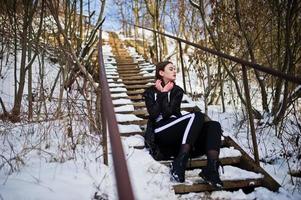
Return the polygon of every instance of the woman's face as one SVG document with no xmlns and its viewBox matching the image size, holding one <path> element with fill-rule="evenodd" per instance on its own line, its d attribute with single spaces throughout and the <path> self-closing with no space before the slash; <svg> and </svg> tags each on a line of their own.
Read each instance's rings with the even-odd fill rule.
<svg viewBox="0 0 301 200">
<path fill-rule="evenodd" d="M 175 81 L 176 77 L 176 69 L 172 63 L 167 64 L 164 68 L 164 71 L 160 70 L 162 71 L 159 72 L 165 82 L 174 81 Z"/>
</svg>

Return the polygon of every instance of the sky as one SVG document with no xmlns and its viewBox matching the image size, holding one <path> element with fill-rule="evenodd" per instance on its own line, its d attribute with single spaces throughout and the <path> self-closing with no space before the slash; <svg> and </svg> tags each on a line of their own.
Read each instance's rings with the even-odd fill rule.
<svg viewBox="0 0 301 200">
<path fill-rule="evenodd" d="M 106 31 L 115 30 L 115 31 L 120 29 L 121 27 L 121 25 L 118 18 L 118 8 L 116 4 L 115 5 L 114 0 L 106 0 L 105 9 L 105 21 L 103 25 L 103 30 L 108 30 Z M 86 2 L 90 1 L 90 8 L 91 12 L 94 11 L 95 11 L 95 16 L 94 14 L 93 20 L 95 20 L 96 21 L 99 15 L 101 5 L 100 0 L 85 0 L 84 7 L 84 11 L 86 15 L 88 12 L 88 3 Z"/>
</svg>

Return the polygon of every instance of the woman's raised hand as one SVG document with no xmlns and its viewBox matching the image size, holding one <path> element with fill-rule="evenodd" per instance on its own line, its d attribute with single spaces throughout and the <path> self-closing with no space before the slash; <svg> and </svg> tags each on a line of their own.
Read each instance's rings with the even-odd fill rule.
<svg viewBox="0 0 301 200">
<path fill-rule="evenodd" d="M 157 79 L 155 83 L 155 87 L 156 87 L 158 91 L 162 92 L 163 90 L 163 88 L 161 84 L 162 82 L 162 80 L 158 79 Z"/>
<path fill-rule="evenodd" d="M 174 83 L 170 81 L 170 82 L 167 83 L 164 87 L 162 91 L 163 92 L 168 92 L 173 88 L 174 84 Z"/>
<path fill-rule="evenodd" d="M 158 91 L 163 92 L 168 92 L 174 87 L 174 83 L 170 81 L 170 82 L 167 83 L 164 87 L 163 89 L 161 82 L 162 84 L 162 80 L 158 79 L 157 81 L 156 79 L 155 86 L 156 87 Z"/>
</svg>

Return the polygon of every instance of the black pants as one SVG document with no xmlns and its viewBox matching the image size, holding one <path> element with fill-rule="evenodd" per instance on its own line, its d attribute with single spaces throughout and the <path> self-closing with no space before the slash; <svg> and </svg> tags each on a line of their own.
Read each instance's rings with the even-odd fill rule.
<svg viewBox="0 0 301 200">
<path fill-rule="evenodd" d="M 180 148 L 182 144 L 190 144 L 192 148 L 191 155 L 193 157 L 203 155 L 209 150 L 215 150 L 219 151 L 221 143 L 221 136 L 222 130 L 219 122 L 214 121 L 204 122 L 204 114 L 200 112 L 195 112 L 193 113 L 189 113 L 180 117 L 173 117 L 166 120 L 163 119 L 155 124 L 155 142 L 159 147 L 161 152 L 167 157 L 176 156 L 179 152 Z"/>
</svg>

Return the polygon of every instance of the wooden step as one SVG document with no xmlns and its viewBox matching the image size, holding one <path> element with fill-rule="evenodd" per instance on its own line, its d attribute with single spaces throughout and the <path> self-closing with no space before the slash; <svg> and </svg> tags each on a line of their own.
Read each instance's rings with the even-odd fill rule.
<svg viewBox="0 0 301 200">
<path fill-rule="evenodd" d="M 115 59 L 120 60 L 132 60 L 133 59 L 128 53 L 127 55 L 119 56 L 118 55 L 114 57 Z"/>
<path fill-rule="evenodd" d="M 122 65 L 124 66 L 119 66 L 117 70 L 117 71 L 122 72 L 126 72 L 130 70 L 136 70 L 140 71 L 140 68 L 138 66 L 132 65 Z"/>
<path fill-rule="evenodd" d="M 122 79 L 127 80 L 142 80 L 140 79 L 144 80 L 142 79 L 155 78 L 152 76 L 145 76 L 145 77 L 138 74 L 140 73 L 133 73 L 131 74 L 120 74 L 120 77 L 122 77 Z"/>
<path fill-rule="evenodd" d="M 146 84 L 150 82 L 149 80 L 139 80 L 127 81 L 123 80 L 123 83 L 126 85 L 133 85 Z"/>
<path fill-rule="evenodd" d="M 262 186 L 262 183 L 263 179 L 254 179 L 250 178 L 252 179 L 236 180 L 227 180 L 223 181 L 224 186 L 223 189 L 224 190 L 228 190 L 232 191 L 236 189 L 236 190 L 244 188 L 253 188 L 257 187 Z M 180 184 L 174 185 L 173 187 L 176 194 L 183 194 L 193 192 L 198 192 L 213 191 L 217 190 L 208 184 L 204 182 L 199 182 L 201 183 L 194 183 L 190 185 Z"/>
<path fill-rule="evenodd" d="M 207 159 L 205 158 L 194 158 L 190 161 L 192 162 L 188 161 L 187 166 L 187 168 L 198 168 L 205 167 L 207 164 Z M 241 156 L 237 156 L 233 157 L 228 157 L 220 158 L 219 160 L 222 164 L 223 165 L 235 165 L 239 163 L 241 158 Z M 160 161 L 160 163 L 165 165 L 168 166 L 170 165 L 172 161 L 171 160 L 168 160 L 164 161 Z"/>
<path fill-rule="evenodd" d="M 138 101 L 142 100 L 142 95 L 136 95 L 134 96 L 129 96 L 129 99 L 133 101 Z"/>
<path fill-rule="evenodd" d="M 131 95 L 144 94 L 142 93 L 146 90 L 144 89 L 137 89 L 139 90 L 135 90 L 127 91 L 128 96 L 129 95 Z"/>
<path fill-rule="evenodd" d="M 146 125 L 147 121 L 147 119 L 142 119 L 144 120 L 136 120 L 130 121 L 118 122 L 118 124 L 126 125 L 135 124 L 133 125 L 138 125 L 143 126 L 141 125 Z"/>
<path fill-rule="evenodd" d="M 140 74 L 140 71 L 138 70 L 134 70 L 120 71 L 118 70 L 119 75 L 122 77 L 127 76 L 125 77 L 133 76 L 137 76 L 135 75 Z"/>
<path fill-rule="evenodd" d="M 126 55 L 124 56 L 129 57 L 129 54 L 126 49 L 121 48 L 117 49 L 115 49 L 113 48 L 111 52 L 117 56 L 115 57 L 119 56 L 120 57 L 122 55 Z"/>
<path fill-rule="evenodd" d="M 151 86 L 149 85 L 129 85 L 125 87 L 127 88 L 125 89 L 130 90 L 145 89 Z"/>
<path fill-rule="evenodd" d="M 145 109 L 145 102 L 137 102 L 133 103 L 133 104 L 135 108 L 139 108 L 144 107 Z"/>
<path fill-rule="evenodd" d="M 139 80 L 145 80 L 154 81 L 155 77 L 147 77 L 139 76 L 136 76 L 132 77 L 122 77 L 123 82 L 124 81 Z"/>
<path fill-rule="evenodd" d="M 137 63 L 130 62 L 128 63 L 119 63 L 118 65 L 122 66 L 131 65 L 137 65 Z"/>
</svg>

